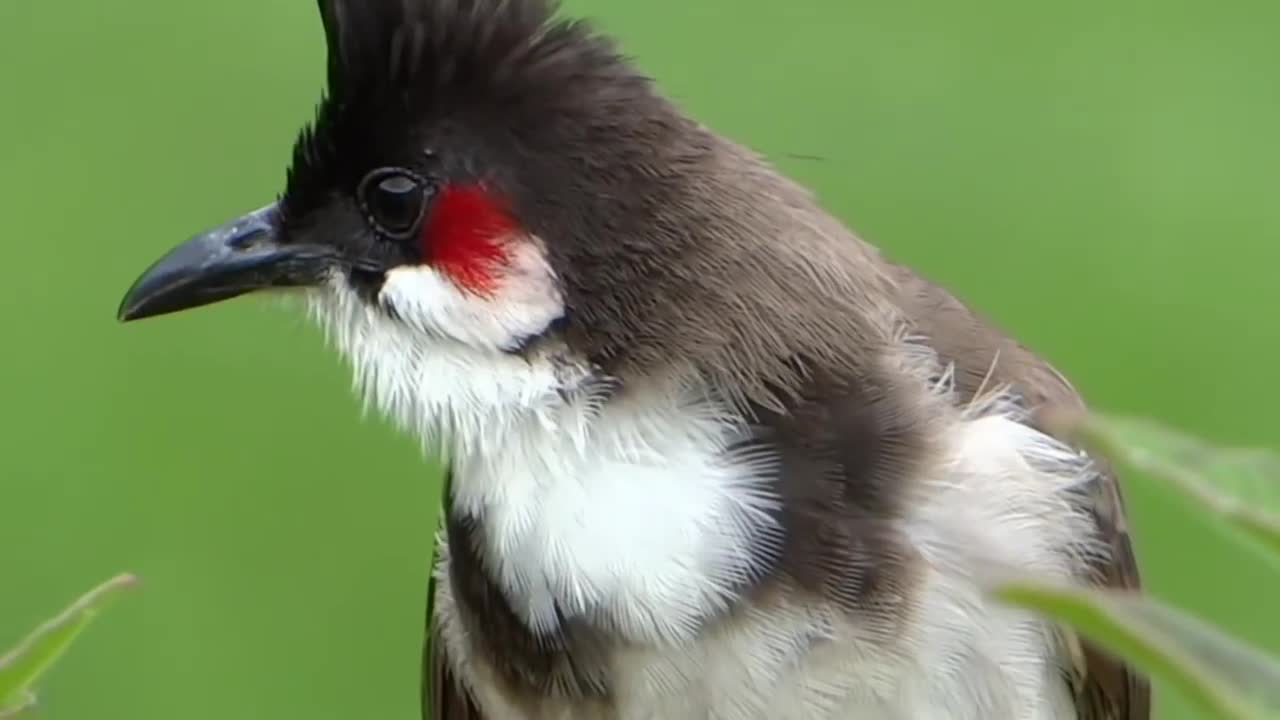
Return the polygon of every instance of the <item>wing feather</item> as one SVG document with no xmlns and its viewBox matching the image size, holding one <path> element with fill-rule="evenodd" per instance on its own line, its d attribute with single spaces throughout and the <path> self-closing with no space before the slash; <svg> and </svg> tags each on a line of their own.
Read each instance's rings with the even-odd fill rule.
<svg viewBox="0 0 1280 720">
<path fill-rule="evenodd" d="M 428 584 L 425 619 L 425 628 L 422 655 L 421 712 L 422 720 L 488 720 L 452 673 L 443 642 L 439 642 L 439 635 L 434 611 L 438 583 L 436 573 L 438 558 L 438 544 L 433 547 Z M 446 470 L 442 485 L 442 497 L 447 497 L 452 476 L 451 470 Z M 445 511 L 441 508 L 439 517 L 442 524 Z"/>
<path fill-rule="evenodd" d="M 955 383 L 964 402 L 991 384 L 1007 384 L 1018 390 L 1034 410 L 1041 413 L 1062 409 L 1083 409 L 1084 403 L 1069 381 L 1047 362 L 999 331 L 944 289 L 924 280 L 906 267 L 891 266 L 899 287 L 902 307 L 943 358 L 955 364 Z M 1128 665 L 1073 635 L 1066 638 L 1073 649 L 1072 684 L 1075 690 L 1079 720 L 1149 720 L 1151 716 L 1151 690 L 1148 680 Z M 1089 501 L 1089 510 L 1095 517 L 1100 537 L 1109 550 L 1108 557 L 1091 570 L 1096 583 L 1103 587 L 1138 590 L 1142 585 L 1118 477 L 1105 463 L 1097 462 L 1101 470 Z M 1042 431 L 1053 432 L 1041 423 L 1036 423 Z"/>
</svg>

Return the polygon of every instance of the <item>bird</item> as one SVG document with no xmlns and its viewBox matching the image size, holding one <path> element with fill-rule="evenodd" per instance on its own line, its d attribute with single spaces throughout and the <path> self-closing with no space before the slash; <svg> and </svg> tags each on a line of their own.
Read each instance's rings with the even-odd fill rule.
<svg viewBox="0 0 1280 720">
<path fill-rule="evenodd" d="M 597 22 L 566 16 L 552 0 L 318 0 L 328 62 L 320 102 L 297 136 L 277 200 L 176 245 L 137 277 L 116 311 L 121 322 L 157 317 L 268 290 L 297 296 L 354 375 L 355 392 L 446 462 L 441 514 L 429 577 L 420 702 L 424 719 L 559 719 L 1148 720 L 1149 682 L 1134 668 L 1062 626 L 990 598 L 982 578 L 1001 568 L 1051 580 L 1140 593 L 1142 584 L 1117 472 L 1047 420 L 1053 412 L 1084 410 L 1083 397 L 1060 371 L 951 292 L 866 241 L 761 153 L 704 125 L 671 99 Z"/>
</svg>

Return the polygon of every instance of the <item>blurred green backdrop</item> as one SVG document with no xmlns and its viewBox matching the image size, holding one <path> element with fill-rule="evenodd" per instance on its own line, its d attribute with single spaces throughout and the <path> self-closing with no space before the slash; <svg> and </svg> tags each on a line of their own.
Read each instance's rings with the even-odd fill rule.
<svg viewBox="0 0 1280 720">
<path fill-rule="evenodd" d="M 298 315 L 272 301 L 242 301 L 132 327 L 114 323 L 115 304 L 130 282 L 156 255 L 188 234 L 274 197 L 296 129 L 309 116 L 321 86 L 323 47 L 313 1 L 229 0 L 213 3 L 3 0 L 0 4 L 0 234 L 3 252 L 0 447 L 0 647 L 100 579 L 125 569 L 141 574 L 145 587 L 96 626 L 56 673 L 44 697 L 45 718 L 411 718 L 415 716 L 420 626 L 436 479 L 411 442 L 375 419 L 361 420 L 344 369 Z M 1220 440 L 1277 446 L 1280 242 L 1280 42 L 1280 5 L 1268 0 L 1085 0 L 1073 3 L 927 0 L 579 0 L 568 8 L 597 17 L 677 99 L 708 123 L 770 155 L 868 238 L 953 288 L 1068 371 L 1097 407 L 1153 415 Z M 1249 575 L 1237 553 L 1186 512 L 1136 486 L 1130 499 L 1152 591 L 1280 650 L 1279 581 Z M 1163 717 L 1191 717 L 1171 702 Z"/>
</svg>

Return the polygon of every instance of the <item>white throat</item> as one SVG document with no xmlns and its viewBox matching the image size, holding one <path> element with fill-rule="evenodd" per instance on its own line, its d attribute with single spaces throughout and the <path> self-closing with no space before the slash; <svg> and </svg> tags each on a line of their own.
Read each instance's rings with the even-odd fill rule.
<svg viewBox="0 0 1280 720">
<path fill-rule="evenodd" d="M 769 455 L 730 448 L 744 433 L 738 421 L 693 389 L 671 383 L 601 403 L 591 393 L 571 392 L 587 373 L 551 352 L 527 359 L 445 338 L 429 336 L 363 303 L 340 282 L 313 294 L 311 307 L 334 343 L 354 366 L 357 385 L 367 401 L 428 442 L 441 441 L 453 469 L 453 509 L 477 521 L 481 555 L 492 579 L 533 633 L 552 632 L 562 617 L 576 618 L 638 642 L 667 642 L 694 636 L 703 620 L 727 607 L 737 587 L 762 570 L 752 563 L 780 537 L 768 484 L 776 473 Z"/>
</svg>

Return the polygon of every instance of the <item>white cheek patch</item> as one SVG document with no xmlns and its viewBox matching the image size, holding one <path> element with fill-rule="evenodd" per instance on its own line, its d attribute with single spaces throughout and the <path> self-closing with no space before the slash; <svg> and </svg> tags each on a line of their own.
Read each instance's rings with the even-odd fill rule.
<svg viewBox="0 0 1280 720">
<path fill-rule="evenodd" d="M 528 339 L 541 333 L 564 315 L 564 304 L 553 273 L 538 242 L 528 239 L 516 239 L 507 244 L 507 262 L 500 272 L 492 294 L 484 295 L 467 290 L 451 280 L 446 274 L 428 265 L 398 268 L 388 272 L 378 297 L 379 302 L 393 311 L 398 318 L 420 332 L 454 340 L 479 349 L 514 350 Z"/>
</svg>

